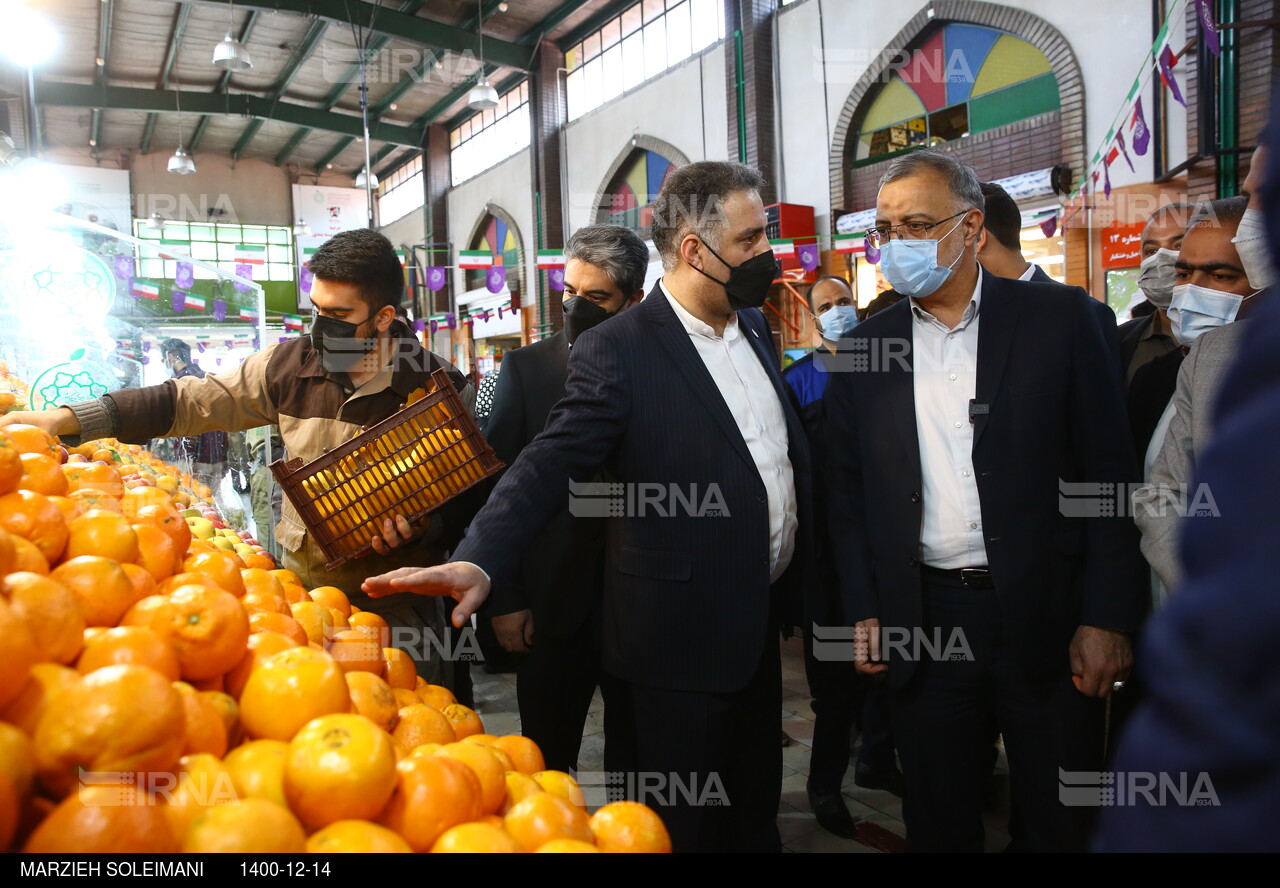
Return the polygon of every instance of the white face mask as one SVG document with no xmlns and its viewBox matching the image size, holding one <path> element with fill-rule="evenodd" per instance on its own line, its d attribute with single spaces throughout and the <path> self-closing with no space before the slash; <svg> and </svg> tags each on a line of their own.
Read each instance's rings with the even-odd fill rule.
<svg viewBox="0 0 1280 888">
<path fill-rule="evenodd" d="M 1207 288 L 1192 284 L 1181 284 L 1174 287 L 1171 302 L 1167 311 L 1174 338 L 1183 346 L 1189 346 L 1202 335 L 1210 330 L 1234 322 L 1243 302 L 1254 295 L 1243 296 Z"/>
<path fill-rule="evenodd" d="M 1179 254 L 1176 250 L 1161 248 L 1155 253 L 1141 260 L 1138 285 L 1152 304 L 1161 309 L 1168 309 L 1176 278 L 1174 266 Z"/>
<path fill-rule="evenodd" d="M 1276 274 L 1267 244 L 1264 222 L 1260 209 L 1247 209 L 1239 225 L 1236 237 L 1232 241 L 1236 248 L 1250 286 L 1261 288 L 1269 286 L 1276 280 Z"/>
</svg>

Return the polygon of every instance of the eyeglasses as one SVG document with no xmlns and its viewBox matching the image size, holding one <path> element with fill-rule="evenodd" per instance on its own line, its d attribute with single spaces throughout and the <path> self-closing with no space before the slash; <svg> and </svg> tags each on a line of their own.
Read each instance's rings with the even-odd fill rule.
<svg viewBox="0 0 1280 888">
<path fill-rule="evenodd" d="M 894 236 L 900 239 L 923 239 L 931 229 L 950 220 L 968 213 L 971 208 L 959 212 L 936 222 L 910 221 L 897 226 L 885 226 L 868 229 L 866 233 L 866 240 L 874 246 L 878 247 L 886 243 Z"/>
</svg>

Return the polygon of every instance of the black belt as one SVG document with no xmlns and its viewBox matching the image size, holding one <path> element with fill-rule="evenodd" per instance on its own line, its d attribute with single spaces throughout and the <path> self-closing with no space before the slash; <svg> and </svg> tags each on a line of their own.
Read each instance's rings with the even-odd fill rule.
<svg viewBox="0 0 1280 888">
<path fill-rule="evenodd" d="M 921 564 L 922 571 L 927 575 L 946 578 L 957 581 L 970 588 L 987 589 L 994 587 L 989 567 L 953 569 L 943 569 Z"/>
</svg>

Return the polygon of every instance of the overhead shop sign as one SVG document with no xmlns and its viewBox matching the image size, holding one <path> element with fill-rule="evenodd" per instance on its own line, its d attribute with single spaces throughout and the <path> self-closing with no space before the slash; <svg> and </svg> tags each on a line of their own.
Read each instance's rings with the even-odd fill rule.
<svg viewBox="0 0 1280 888">
<path fill-rule="evenodd" d="M 1016 201 L 1054 194 L 1051 182 L 1052 168 L 1044 169 L 995 180 L 994 184 L 999 185 Z M 875 208 L 865 210 L 843 215 L 837 219 L 835 231 L 839 234 L 850 234 L 861 233 L 874 226 L 876 213 Z"/>
</svg>

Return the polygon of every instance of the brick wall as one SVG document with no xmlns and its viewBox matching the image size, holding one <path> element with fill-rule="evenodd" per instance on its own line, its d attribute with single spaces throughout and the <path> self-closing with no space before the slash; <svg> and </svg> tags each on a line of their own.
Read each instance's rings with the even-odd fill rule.
<svg viewBox="0 0 1280 888">
<path fill-rule="evenodd" d="M 775 164 L 775 133 L 773 33 L 773 14 L 777 6 L 777 0 L 725 0 L 725 36 L 726 96 L 728 115 L 728 155 L 736 161 L 739 157 L 739 112 L 737 88 L 738 79 L 735 30 L 742 31 L 743 73 L 745 97 L 745 113 L 746 163 L 759 169 L 764 173 L 766 184 L 760 195 L 766 205 L 777 201 L 775 182 L 779 179 Z"/>
<path fill-rule="evenodd" d="M 447 195 L 451 185 L 449 133 L 443 125 L 435 124 L 428 127 L 424 144 L 424 185 L 426 189 L 427 223 L 426 242 L 448 241 L 449 235 Z M 452 275 L 448 277 L 449 283 L 435 294 L 428 290 L 428 312 L 434 314 L 448 311 Z M 453 261 L 449 251 L 430 251 L 425 259 L 429 266 L 452 265 Z"/>
<path fill-rule="evenodd" d="M 567 108 L 557 69 L 564 66 L 564 55 L 553 42 L 544 41 L 539 45 L 535 66 L 530 82 L 532 179 L 535 191 L 540 195 L 540 218 L 535 218 L 534 223 L 537 228 L 537 240 L 529 245 L 530 250 L 535 250 L 540 242 L 542 249 L 562 248 L 564 243 L 560 133 L 567 120 Z M 545 316 L 539 317 L 537 323 L 554 325 L 543 334 L 548 335 L 563 328 L 562 303 L 547 286 L 545 272 L 538 271 L 527 292 L 522 294 L 523 304 L 536 304 L 539 290 L 546 290 Z"/>
</svg>

